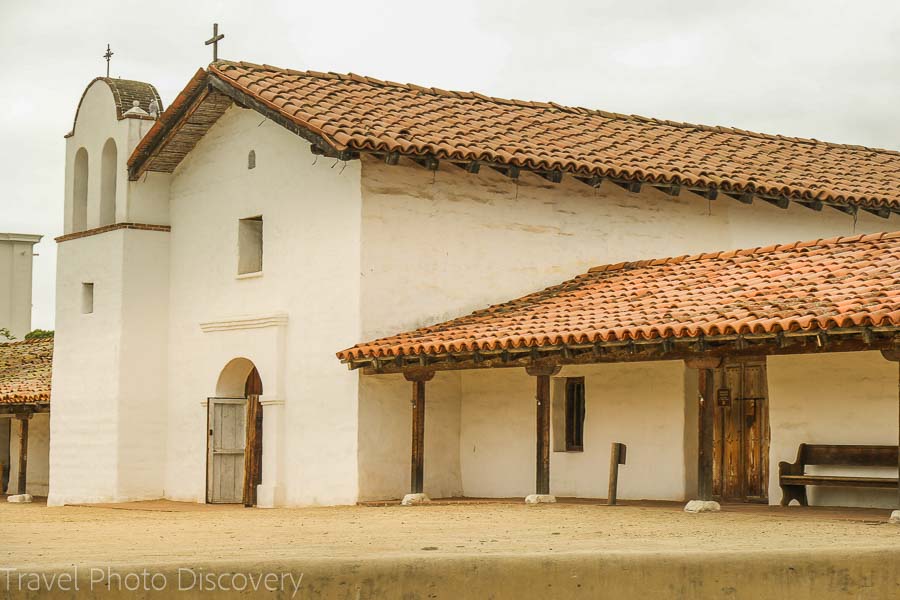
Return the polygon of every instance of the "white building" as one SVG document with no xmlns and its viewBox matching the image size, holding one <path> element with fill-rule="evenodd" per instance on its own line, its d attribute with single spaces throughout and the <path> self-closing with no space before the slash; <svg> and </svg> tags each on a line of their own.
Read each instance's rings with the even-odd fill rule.
<svg viewBox="0 0 900 600">
<path fill-rule="evenodd" d="M 424 491 L 431 496 L 505 497 L 530 495 L 536 488 L 534 379 L 523 369 L 445 369 L 448 358 L 422 353 L 381 363 L 342 357 L 372 374 L 349 371 L 334 354 L 359 342 L 439 322 L 561 282 L 596 265 L 898 229 L 898 153 L 424 88 L 369 79 L 220 61 L 198 72 L 157 121 L 149 113 L 158 96 L 149 84 L 101 78 L 87 86 L 66 144 L 65 234 L 59 239 L 49 503 L 54 504 L 164 498 L 197 502 L 255 502 L 260 506 L 339 504 L 401 497 L 411 488 L 411 384 L 403 377 L 429 377 L 424 449 Z M 621 476 L 619 497 L 685 500 L 698 494 L 697 363 L 661 359 L 618 364 L 576 365 L 563 354 L 551 371 L 553 437 L 545 488 L 560 496 L 605 497 L 609 443 L 627 442 L 628 462 Z M 754 364 L 763 372 L 766 417 L 771 424 L 764 481 L 751 493 L 724 494 L 730 500 L 780 501 L 776 463 L 794 458 L 799 443 L 893 445 L 897 440 L 897 368 L 877 351 L 892 347 L 894 325 L 876 331 L 848 332 L 865 338 L 855 353 L 764 356 Z M 813 502 L 888 506 L 896 502 L 896 491 L 814 488 Z M 563 443 L 567 379 L 583 377 L 582 445 Z M 898 311 L 895 285 L 887 301 Z"/>
<path fill-rule="evenodd" d="M 46 495 L 49 481 L 48 466 L 49 444 L 49 397 L 34 390 L 49 391 L 50 366 L 53 342 L 21 342 L 31 330 L 32 306 L 32 278 L 34 246 L 41 241 L 42 235 L 7 233 L 0 233 L 0 330 L 5 330 L 5 335 L 0 334 L 0 494 L 19 492 L 19 472 L 23 463 L 20 459 L 24 430 L 25 458 L 31 455 L 31 464 L 25 463 L 28 479 L 22 490 L 35 495 Z M 19 341 L 9 344 L 7 336 Z"/>
<path fill-rule="evenodd" d="M 25 335 L 31 331 L 33 247 L 41 240 L 42 236 L 38 235 L 7 233 L 0 233 L 0 329 L 6 329 L 16 339 L 23 339 Z"/>
</svg>

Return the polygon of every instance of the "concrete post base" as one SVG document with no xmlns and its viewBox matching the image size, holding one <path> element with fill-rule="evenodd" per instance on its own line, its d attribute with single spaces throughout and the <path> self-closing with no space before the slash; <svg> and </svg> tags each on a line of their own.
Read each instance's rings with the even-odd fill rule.
<svg viewBox="0 0 900 600">
<path fill-rule="evenodd" d="M 555 503 L 557 498 L 554 495 L 546 494 L 530 494 L 525 499 L 525 503 L 528 504 Z"/>
<path fill-rule="evenodd" d="M 423 493 L 416 493 L 414 494 L 406 494 L 402 500 L 401 504 L 404 506 L 410 506 L 426 504 L 430 503 L 431 499 L 427 495 Z"/>
<path fill-rule="evenodd" d="M 13 503 L 32 503 L 33 499 L 32 495 L 28 494 L 21 494 L 19 495 L 12 495 L 8 496 L 8 502 Z"/>
<path fill-rule="evenodd" d="M 894 510 L 891 515 L 889 519 L 889 523 L 894 524 L 900 524 L 900 510 Z"/>
<path fill-rule="evenodd" d="M 719 512 L 721 509 L 719 502 L 713 501 L 691 500 L 684 506 L 684 511 L 690 513 Z"/>
</svg>

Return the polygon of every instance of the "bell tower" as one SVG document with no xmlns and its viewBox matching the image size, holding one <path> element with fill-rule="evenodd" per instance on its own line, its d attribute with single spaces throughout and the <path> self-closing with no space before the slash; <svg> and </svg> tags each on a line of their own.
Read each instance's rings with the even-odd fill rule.
<svg viewBox="0 0 900 600">
<path fill-rule="evenodd" d="M 78 104 L 72 131 L 66 135 L 64 234 L 58 240 L 56 317 L 50 462 L 50 504 L 133 500 L 162 497 L 165 437 L 169 254 L 168 174 L 151 173 L 140 181 L 129 182 L 126 163 L 132 150 L 155 123 L 163 104 L 155 88 L 148 83 L 100 76 L 89 83 Z"/>
</svg>

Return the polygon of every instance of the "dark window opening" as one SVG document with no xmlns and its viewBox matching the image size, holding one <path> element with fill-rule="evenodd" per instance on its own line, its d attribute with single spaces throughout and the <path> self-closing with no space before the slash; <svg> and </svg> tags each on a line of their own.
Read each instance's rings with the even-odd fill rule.
<svg viewBox="0 0 900 600">
<path fill-rule="evenodd" d="M 239 254 L 238 267 L 238 275 L 260 273 L 263 269 L 263 216 L 257 216 L 239 220 L 238 245 Z"/>
<path fill-rule="evenodd" d="M 585 386 L 583 377 L 567 378 L 566 383 L 566 451 L 583 451 L 585 408 Z"/>
</svg>

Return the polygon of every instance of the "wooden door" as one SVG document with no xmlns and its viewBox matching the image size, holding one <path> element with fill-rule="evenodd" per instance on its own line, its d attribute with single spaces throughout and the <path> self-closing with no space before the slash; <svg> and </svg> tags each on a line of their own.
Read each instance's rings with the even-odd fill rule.
<svg viewBox="0 0 900 600">
<path fill-rule="evenodd" d="M 246 419 L 246 398 L 210 398 L 208 404 L 207 503 L 239 503 L 243 502 L 245 463 Z"/>
<path fill-rule="evenodd" d="M 263 413 L 259 397 L 263 393 L 262 382 L 258 372 L 255 367 L 248 376 L 245 386 L 245 394 L 247 398 L 247 414 L 246 421 L 248 425 L 246 429 L 245 458 L 244 468 L 245 474 L 243 492 L 243 504 L 249 508 L 257 504 L 257 486 L 262 483 L 262 441 Z"/>
<path fill-rule="evenodd" d="M 765 358 L 757 359 L 727 360 L 714 373 L 713 478 L 713 496 L 725 501 L 767 502 L 769 437 L 768 403 Z"/>
</svg>

